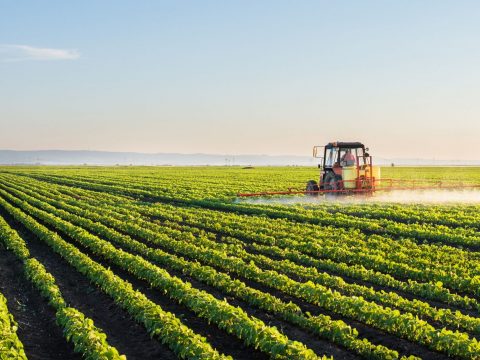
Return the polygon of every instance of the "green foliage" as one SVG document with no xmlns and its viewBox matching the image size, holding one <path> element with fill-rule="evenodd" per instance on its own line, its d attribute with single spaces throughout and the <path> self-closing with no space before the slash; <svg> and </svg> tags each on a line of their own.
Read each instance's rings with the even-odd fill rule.
<svg viewBox="0 0 480 360">
<path fill-rule="evenodd" d="M 18 209 L 10 205 L 4 200 L 0 198 L 0 205 L 6 209 L 14 218 L 47 243 L 57 252 L 81 272 L 88 276 L 92 282 L 96 283 L 121 306 L 140 322 L 144 323 L 147 329 L 153 336 L 157 336 L 182 358 L 195 359 L 229 359 L 214 350 L 205 340 L 183 324 L 175 317 L 171 313 L 165 312 L 157 305 L 148 300 L 144 295 L 134 290 L 131 285 L 117 277 L 109 270 L 94 262 L 72 245 L 67 243 L 56 234 L 52 232 Z M 46 273 L 42 265 L 34 261 L 29 261 L 27 267 L 27 275 L 40 290 L 43 295 L 49 297 L 52 306 L 58 306 L 57 314 L 57 321 L 63 328 L 67 339 L 73 341 L 76 350 L 82 352 L 87 359 L 119 359 L 124 357 L 119 355 L 115 348 L 109 346 L 103 333 L 93 325 L 93 322 L 74 309 L 65 307 L 65 304 L 50 274 Z M 40 273 L 35 275 L 35 269 Z"/>
<path fill-rule="evenodd" d="M 343 322 L 321 314 L 312 316 L 293 303 L 284 301 L 270 293 L 268 289 L 317 306 L 324 310 L 419 344 L 453 357 L 467 359 L 480 357 L 480 345 L 475 337 L 479 333 L 480 256 L 476 250 L 480 247 L 480 207 L 473 205 L 425 205 L 365 204 L 346 206 L 330 203 L 296 206 L 253 204 L 231 201 L 236 192 L 281 189 L 296 184 L 302 189 L 305 181 L 319 175 L 311 169 L 277 168 L 245 170 L 237 168 L 16 168 L 0 174 L 0 203 L 9 212 L 103 290 L 179 355 L 186 358 L 219 357 L 204 339 L 187 337 L 188 330 L 173 315 L 169 316 L 100 264 L 94 262 L 37 222 L 45 223 L 78 242 L 102 258 L 102 262 L 118 266 L 160 290 L 173 301 L 180 303 L 245 343 L 279 359 L 299 359 L 318 358 L 316 354 L 301 343 L 293 340 L 236 307 L 169 274 L 170 270 L 184 274 L 248 304 L 369 359 L 395 359 L 401 357 L 397 352 L 359 337 L 357 330 Z M 30 278 L 40 277 L 44 288 L 40 290 L 56 308 L 67 309 L 52 279 L 35 270 L 38 264 L 30 260 Z M 395 169 L 404 178 L 416 173 L 440 179 L 447 169 Z M 28 257 L 28 250 L 15 240 L 6 246 L 19 256 Z M 469 176 L 471 182 L 480 181 L 479 170 L 461 169 L 456 175 Z M 88 330 L 88 323 L 72 315 L 76 320 Z M 250 283 L 262 285 L 262 290 L 248 285 Z M 173 330 L 165 331 L 166 322 Z"/>
<path fill-rule="evenodd" d="M 0 293 L 0 359 L 4 360 L 17 359 L 27 359 L 24 350 L 23 345 L 17 335 L 17 331 L 18 327 L 12 315 L 9 311 L 7 305 L 7 301 L 5 297 Z"/>
</svg>

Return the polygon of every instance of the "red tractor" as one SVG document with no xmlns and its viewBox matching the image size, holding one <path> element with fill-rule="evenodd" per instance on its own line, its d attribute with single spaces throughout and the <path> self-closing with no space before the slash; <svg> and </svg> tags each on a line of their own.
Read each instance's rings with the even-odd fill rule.
<svg viewBox="0 0 480 360">
<path fill-rule="evenodd" d="M 320 173 L 319 181 L 313 180 L 308 181 L 305 189 L 291 188 L 287 190 L 264 191 L 251 193 L 244 192 L 236 194 L 240 197 L 301 194 L 308 195 L 331 194 L 363 194 L 370 195 L 378 191 L 408 190 L 449 190 L 480 189 L 480 184 L 466 184 L 456 181 L 443 181 L 424 179 L 381 179 L 380 172 L 380 167 L 372 165 L 372 158 L 368 153 L 369 149 L 359 142 L 331 142 L 324 146 L 314 146 L 313 151 L 313 157 L 320 159 L 318 166 Z"/>
<path fill-rule="evenodd" d="M 372 157 L 367 153 L 368 149 L 361 142 L 331 142 L 324 146 L 315 146 L 313 149 L 313 156 L 320 159 L 318 166 L 321 169 L 319 181 L 311 180 L 307 182 L 306 189 L 306 194 L 316 195 L 323 192 L 342 193 L 365 192 L 371 192 L 375 189 L 375 185 L 380 181 L 380 168 L 372 165 Z"/>
</svg>

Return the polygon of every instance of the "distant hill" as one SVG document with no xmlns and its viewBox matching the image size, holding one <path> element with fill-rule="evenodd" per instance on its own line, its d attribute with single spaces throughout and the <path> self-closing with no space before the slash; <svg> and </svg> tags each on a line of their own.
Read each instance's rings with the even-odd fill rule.
<svg viewBox="0 0 480 360">
<path fill-rule="evenodd" d="M 5 165 L 102 165 L 218 165 L 246 165 L 259 166 L 263 165 L 272 166 L 313 166 L 317 165 L 317 159 L 307 156 L 294 156 L 288 155 L 282 156 L 260 155 L 233 155 L 160 153 L 154 154 L 126 152 L 83 151 L 50 150 L 38 151 L 22 151 L 0 150 L 0 164 Z M 417 159 L 396 159 L 374 158 L 374 163 L 382 165 L 388 165 L 392 163 L 399 165 L 480 165 L 480 161 L 461 161 Z"/>
<path fill-rule="evenodd" d="M 49 150 L 41 151 L 22 151 L 0 150 L 0 164 L 7 165 L 19 164 L 58 165 L 80 165 L 84 164 L 93 165 L 205 165 L 305 165 L 314 165 L 315 161 L 311 157 L 291 156 L 247 155 L 240 155 L 236 156 L 228 155 L 160 153 L 154 154 L 126 152 L 82 151 Z"/>
</svg>

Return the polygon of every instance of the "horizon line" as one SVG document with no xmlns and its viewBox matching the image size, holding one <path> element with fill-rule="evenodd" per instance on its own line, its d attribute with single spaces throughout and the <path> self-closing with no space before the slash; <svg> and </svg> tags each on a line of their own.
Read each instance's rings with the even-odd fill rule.
<svg viewBox="0 0 480 360">
<path fill-rule="evenodd" d="M 149 152 L 127 151 L 96 150 L 77 150 L 55 149 L 31 150 L 22 150 L 0 149 L 0 151 L 9 152 L 84 152 L 99 153 L 122 154 L 152 155 L 180 155 L 184 156 L 201 155 L 211 156 L 234 157 L 262 156 L 269 157 L 285 157 L 312 158 L 313 156 L 288 154 L 263 154 L 259 153 L 251 154 L 233 154 L 211 153 L 205 153 L 201 152 L 193 153 L 169 152 Z M 401 158 L 397 157 L 393 158 L 378 156 L 373 156 L 371 157 L 387 161 L 401 161 L 408 160 L 431 161 L 436 162 L 440 161 L 444 162 L 448 161 L 455 162 L 465 162 L 469 163 L 476 162 L 480 162 L 480 159 L 465 160 L 455 159 L 431 158 L 412 157 L 406 158 Z"/>
</svg>

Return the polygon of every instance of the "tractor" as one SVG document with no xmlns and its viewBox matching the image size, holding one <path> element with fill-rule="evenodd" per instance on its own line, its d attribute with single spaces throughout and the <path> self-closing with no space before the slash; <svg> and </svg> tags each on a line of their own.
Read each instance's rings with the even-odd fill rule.
<svg viewBox="0 0 480 360">
<path fill-rule="evenodd" d="M 324 146 L 313 146 L 313 156 L 320 160 L 317 168 L 321 169 L 320 174 L 319 181 L 311 180 L 307 182 L 305 192 L 308 195 L 315 195 L 326 192 L 344 194 L 359 192 L 370 193 L 374 191 L 376 186 L 380 181 L 380 168 L 372 165 L 372 158 L 368 153 L 369 149 L 359 142 L 331 142 Z"/>
<path fill-rule="evenodd" d="M 319 181 L 313 180 L 308 181 L 305 188 L 301 189 L 292 187 L 285 190 L 281 190 L 254 192 L 242 192 L 237 194 L 238 197 L 255 197 L 262 196 L 295 195 L 317 196 L 323 194 L 327 196 L 346 195 L 372 195 L 376 192 L 422 190 L 453 190 L 480 189 L 480 184 L 467 184 L 456 181 L 444 181 L 425 179 L 411 179 L 381 178 L 380 167 L 372 165 L 372 158 L 368 153 L 369 149 L 360 142 L 330 142 L 326 146 L 313 146 L 313 157 L 319 159 L 318 167 L 320 171 Z"/>
</svg>

